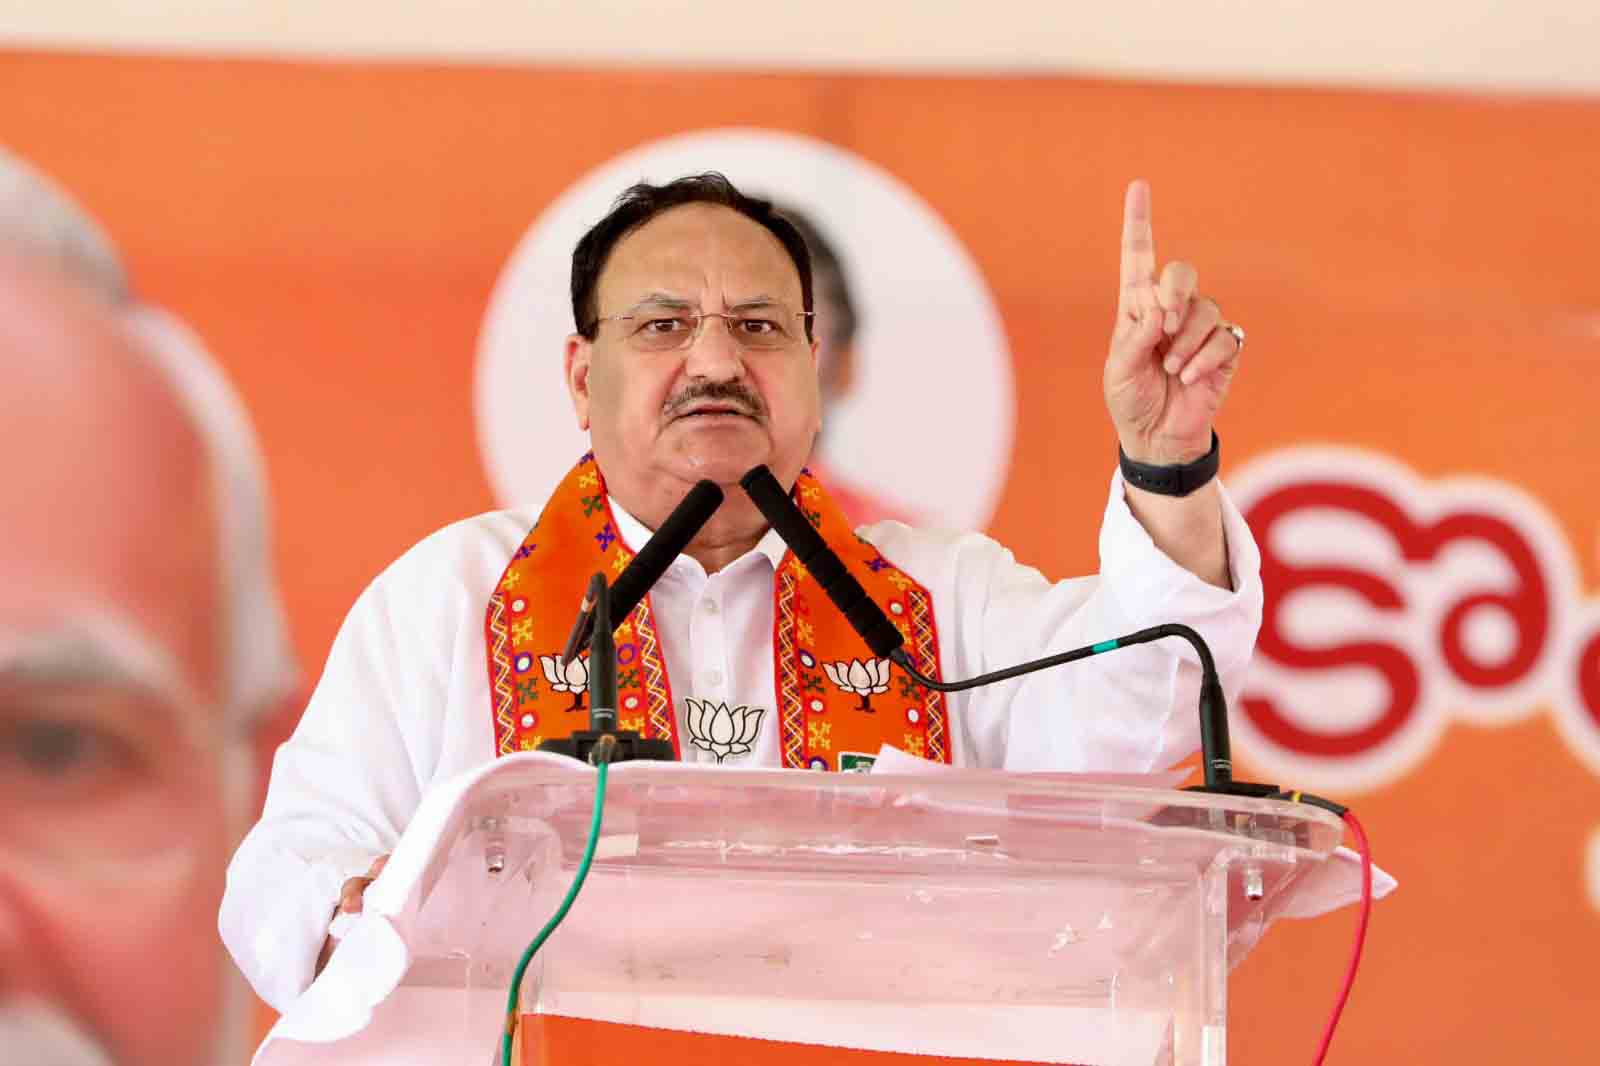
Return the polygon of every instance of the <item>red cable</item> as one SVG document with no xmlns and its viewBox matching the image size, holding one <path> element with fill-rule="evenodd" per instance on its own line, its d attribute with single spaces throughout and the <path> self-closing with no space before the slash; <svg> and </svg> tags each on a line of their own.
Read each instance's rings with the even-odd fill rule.
<svg viewBox="0 0 1600 1066">
<path fill-rule="evenodd" d="M 1359 845 L 1362 862 L 1362 886 L 1361 907 L 1351 959 L 1337 1000 L 1314 1060 L 1315 1066 L 1320 1066 L 1323 1062 L 1353 985 L 1363 949 L 1372 905 L 1372 863 L 1370 846 L 1362 826 L 1353 811 L 1346 810 L 1342 816 L 1349 825 Z"/>
</svg>

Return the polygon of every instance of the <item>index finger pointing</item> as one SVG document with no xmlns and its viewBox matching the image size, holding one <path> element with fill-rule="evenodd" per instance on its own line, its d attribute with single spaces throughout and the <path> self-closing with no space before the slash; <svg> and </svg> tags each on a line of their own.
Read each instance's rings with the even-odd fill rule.
<svg viewBox="0 0 1600 1066">
<path fill-rule="evenodd" d="M 1156 274 L 1156 261 L 1152 226 L 1151 191 L 1148 183 L 1142 179 L 1136 179 L 1129 184 L 1125 197 L 1121 255 L 1121 282 L 1124 289 L 1153 282 Z"/>
</svg>

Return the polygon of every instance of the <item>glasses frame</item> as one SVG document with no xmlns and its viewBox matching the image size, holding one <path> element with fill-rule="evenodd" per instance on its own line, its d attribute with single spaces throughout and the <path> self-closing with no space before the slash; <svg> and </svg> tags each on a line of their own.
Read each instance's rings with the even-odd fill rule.
<svg viewBox="0 0 1600 1066">
<path fill-rule="evenodd" d="M 709 318 L 721 319 L 730 336 L 742 350 L 779 351 L 788 345 L 764 349 L 747 344 L 734 329 L 734 322 L 747 318 L 763 317 L 754 311 L 742 312 L 690 312 L 686 310 L 669 317 L 685 318 L 694 320 L 694 328 L 675 346 L 651 350 L 664 352 L 687 350 L 697 343 L 704 329 L 705 320 Z M 601 324 L 614 321 L 621 322 L 668 316 L 642 315 L 638 313 L 639 308 L 635 307 L 624 313 L 599 317 L 594 320 L 593 330 L 597 333 Z M 778 314 L 764 316 L 770 318 L 795 317 L 808 324 L 815 318 L 816 311 L 790 311 L 786 309 Z M 627 334 L 624 340 L 631 342 L 638 332 Z"/>
</svg>

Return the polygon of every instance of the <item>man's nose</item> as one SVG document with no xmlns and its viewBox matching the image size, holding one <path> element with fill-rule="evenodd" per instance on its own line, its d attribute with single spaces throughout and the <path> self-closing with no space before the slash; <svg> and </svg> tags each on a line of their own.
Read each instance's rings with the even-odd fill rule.
<svg viewBox="0 0 1600 1066">
<path fill-rule="evenodd" d="M 685 369 L 690 376 L 712 380 L 738 380 L 745 373 L 744 351 L 734 338 L 729 327 L 729 320 L 719 316 L 706 315 L 701 321 L 698 335 L 693 338 L 687 354 Z"/>
</svg>

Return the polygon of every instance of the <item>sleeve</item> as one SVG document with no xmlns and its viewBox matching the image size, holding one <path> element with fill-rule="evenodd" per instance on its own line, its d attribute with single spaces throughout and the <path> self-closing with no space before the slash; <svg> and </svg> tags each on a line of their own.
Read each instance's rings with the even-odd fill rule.
<svg viewBox="0 0 1600 1066">
<path fill-rule="evenodd" d="M 1160 623 L 1181 622 L 1197 630 L 1211 647 L 1230 708 L 1238 696 L 1260 624 L 1262 607 L 1259 553 L 1248 527 L 1224 490 L 1221 500 L 1233 590 L 1211 586 L 1161 553 L 1126 504 L 1121 476 L 1114 475 L 1099 538 L 1100 574 L 1051 582 L 991 539 L 969 534 L 946 546 L 934 595 L 944 672 L 949 679 L 967 677 L 1124 635 Z M 954 696 L 950 704 L 957 759 L 966 764 L 1021 771 L 1144 772 L 1173 765 L 1198 748 L 1199 660 L 1188 643 L 1174 639 L 1134 646 Z"/>
<path fill-rule="evenodd" d="M 348 615 L 332 647 L 324 673 L 294 734 L 276 753 L 262 817 L 244 839 L 230 865 L 218 922 L 222 939 L 258 995 L 280 1012 L 309 985 L 344 881 L 365 873 L 373 860 L 392 849 L 416 809 L 436 758 L 448 668 L 417 627 L 416 613 L 424 597 L 409 594 L 397 563 L 362 594 Z"/>
</svg>

